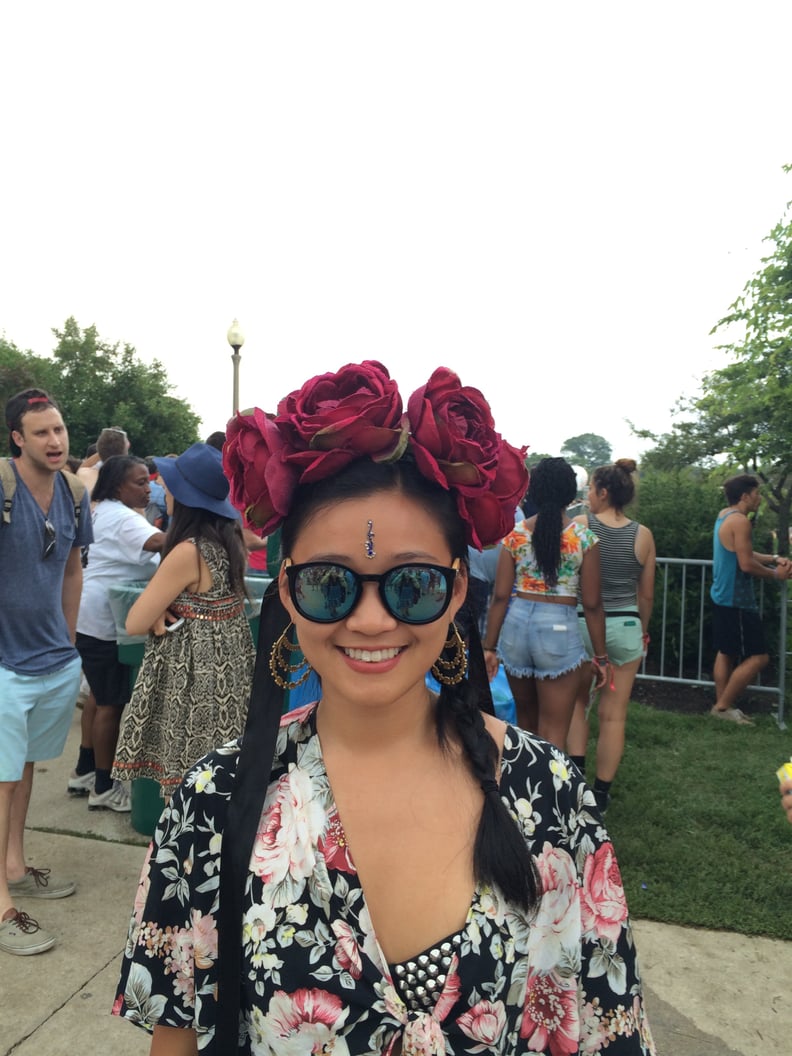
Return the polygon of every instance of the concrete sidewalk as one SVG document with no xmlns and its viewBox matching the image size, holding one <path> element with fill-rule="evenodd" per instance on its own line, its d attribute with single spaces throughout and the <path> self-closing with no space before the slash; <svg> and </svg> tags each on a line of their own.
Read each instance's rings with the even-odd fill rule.
<svg viewBox="0 0 792 1056">
<path fill-rule="evenodd" d="M 79 745 L 79 720 L 76 716 L 63 758 L 37 767 L 26 848 L 29 860 L 77 880 L 77 894 L 58 901 L 35 900 L 22 907 L 58 936 L 58 945 L 43 955 L 21 958 L 0 954 L 0 1056 L 91 1056 L 112 1051 L 113 1056 L 142 1056 L 150 1049 L 147 1034 L 110 1016 L 129 916 L 147 841 L 132 829 L 127 815 L 88 811 L 86 798 L 68 798 L 64 788 Z M 637 920 L 634 928 L 646 990 L 646 1005 L 660 1056 L 785 1056 L 792 1051 L 792 943 L 680 928 Z"/>
</svg>

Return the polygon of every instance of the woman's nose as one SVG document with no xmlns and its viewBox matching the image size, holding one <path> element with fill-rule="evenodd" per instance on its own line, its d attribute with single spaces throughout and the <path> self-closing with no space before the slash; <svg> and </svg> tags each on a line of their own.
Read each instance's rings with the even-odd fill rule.
<svg viewBox="0 0 792 1056">
<path fill-rule="evenodd" d="M 367 582 L 363 584 L 362 594 L 360 600 L 346 620 L 347 625 L 352 629 L 370 633 L 395 626 L 398 621 L 386 610 L 378 591 L 376 583 Z"/>
</svg>

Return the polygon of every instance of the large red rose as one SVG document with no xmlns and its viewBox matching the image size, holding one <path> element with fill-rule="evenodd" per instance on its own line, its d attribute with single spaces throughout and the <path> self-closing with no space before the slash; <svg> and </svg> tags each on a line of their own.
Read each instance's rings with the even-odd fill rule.
<svg viewBox="0 0 792 1056">
<path fill-rule="evenodd" d="M 413 393 L 408 402 L 408 416 L 411 430 L 410 445 L 419 469 L 427 477 L 444 487 L 456 489 L 459 513 L 468 526 L 469 542 L 478 548 L 497 542 L 513 527 L 515 506 L 527 489 L 528 476 L 524 461 L 525 450 L 520 451 L 505 442 L 495 429 L 489 405 L 479 389 L 462 385 L 457 375 L 447 368 L 441 367 L 434 371 L 427 384 Z"/>
<path fill-rule="evenodd" d="M 383 365 L 371 359 L 360 364 L 348 364 L 337 372 L 317 376 L 281 400 L 275 420 L 285 440 L 285 461 L 298 471 L 300 484 L 321 480 L 337 472 L 356 458 L 367 456 L 376 461 L 398 458 L 403 452 L 408 437 L 399 390 Z"/>
<path fill-rule="evenodd" d="M 474 496 L 458 494 L 457 503 L 460 514 L 468 524 L 471 545 L 480 549 L 501 540 L 513 529 L 515 509 L 527 491 L 528 475 L 525 464 L 526 449 L 518 450 L 502 439 L 497 472 L 494 480 L 487 489 Z"/>
<path fill-rule="evenodd" d="M 247 522 L 267 533 L 272 531 L 280 524 L 290 507 L 292 494 L 298 480 L 298 470 L 286 462 L 284 439 L 272 416 L 257 408 L 249 413 L 239 413 L 228 423 L 226 443 L 223 450 L 224 471 L 230 482 L 230 502 L 243 513 Z"/>
</svg>

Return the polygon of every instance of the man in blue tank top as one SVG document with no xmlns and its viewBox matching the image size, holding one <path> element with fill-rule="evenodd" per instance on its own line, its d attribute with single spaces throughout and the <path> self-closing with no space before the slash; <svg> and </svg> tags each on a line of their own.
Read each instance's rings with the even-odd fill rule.
<svg viewBox="0 0 792 1056">
<path fill-rule="evenodd" d="M 788 579 L 792 573 L 792 565 L 788 559 L 755 552 L 752 545 L 752 528 L 750 516 L 758 511 L 761 501 L 758 478 L 748 474 L 741 474 L 726 481 L 723 487 L 729 505 L 720 511 L 715 522 L 713 540 L 713 580 L 711 591 L 713 606 L 713 642 L 717 653 L 713 669 L 716 697 L 711 715 L 744 725 L 752 723 L 736 705 L 737 700 L 769 661 L 754 591 L 754 578 L 774 580 Z"/>
</svg>

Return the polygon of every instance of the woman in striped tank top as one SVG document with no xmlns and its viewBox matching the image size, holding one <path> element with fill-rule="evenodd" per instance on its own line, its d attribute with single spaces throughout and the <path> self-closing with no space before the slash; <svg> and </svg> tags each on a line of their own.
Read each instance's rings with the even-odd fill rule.
<svg viewBox="0 0 792 1056">
<path fill-rule="evenodd" d="M 599 539 L 602 600 L 606 616 L 606 647 L 614 672 L 612 681 L 600 690 L 598 709 L 599 729 L 596 751 L 596 776 L 593 788 L 600 809 L 604 812 L 610 800 L 610 788 L 623 755 L 628 701 L 648 640 L 647 630 L 653 603 L 656 551 L 651 530 L 626 516 L 623 509 L 633 501 L 635 490 L 633 475 L 637 466 L 633 459 L 620 459 L 615 464 L 601 467 L 593 471 L 588 492 L 589 513 L 576 519 L 591 529 Z M 567 744 L 570 756 L 583 772 L 589 733 L 587 710 L 591 680 L 591 665 L 584 666 Z M 580 619 L 581 633 L 589 653 L 593 655 L 585 630 L 585 621 Z"/>
</svg>

